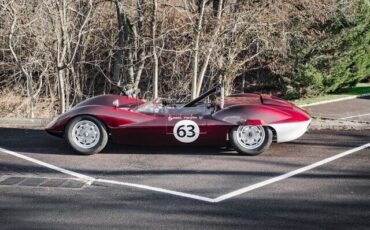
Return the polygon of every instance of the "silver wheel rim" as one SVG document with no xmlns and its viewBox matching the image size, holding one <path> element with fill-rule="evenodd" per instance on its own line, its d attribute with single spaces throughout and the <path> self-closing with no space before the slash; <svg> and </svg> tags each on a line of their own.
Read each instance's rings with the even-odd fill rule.
<svg viewBox="0 0 370 230">
<path fill-rule="evenodd" d="M 84 149 L 89 149 L 94 147 L 98 144 L 100 137 L 100 131 L 98 127 L 94 122 L 87 120 L 83 120 L 78 122 L 73 126 L 72 131 L 72 141 L 78 146 Z"/>
<path fill-rule="evenodd" d="M 255 149 L 262 145 L 265 139 L 265 132 L 263 127 L 261 126 L 239 126 L 237 130 L 237 141 L 243 148 L 250 149 Z"/>
</svg>

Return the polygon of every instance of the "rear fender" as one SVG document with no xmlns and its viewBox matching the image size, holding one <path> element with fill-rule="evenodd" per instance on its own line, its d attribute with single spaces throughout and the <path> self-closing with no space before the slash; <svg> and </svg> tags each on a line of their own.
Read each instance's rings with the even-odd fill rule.
<svg viewBox="0 0 370 230">
<path fill-rule="evenodd" d="M 262 120 L 256 119 L 255 119 L 247 119 L 244 124 L 246 125 L 255 126 L 262 126 L 267 124 Z"/>
<path fill-rule="evenodd" d="M 306 132 L 311 121 L 310 116 L 306 113 L 298 108 L 294 107 L 265 105 L 240 105 L 236 106 L 230 106 L 212 115 L 217 119 L 236 125 L 246 124 L 249 125 L 261 125 L 266 126 L 273 130 L 277 142 L 285 142 L 297 139 Z"/>
<path fill-rule="evenodd" d="M 287 111 L 283 111 L 277 108 L 272 107 L 260 104 L 258 105 L 236 105 L 224 108 L 223 110 L 217 112 L 213 115 L 215 119 L 221 120 L 235 125 L 245 124 L 258 125 L 267 125 L 271 123 L 283 121 L 288 120 L 292 117 Z"/>
</svg>

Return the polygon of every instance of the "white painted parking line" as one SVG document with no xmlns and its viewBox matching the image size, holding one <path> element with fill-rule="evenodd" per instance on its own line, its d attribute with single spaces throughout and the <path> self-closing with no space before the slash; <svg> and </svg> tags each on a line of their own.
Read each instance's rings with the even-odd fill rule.
<svg viewBox="0 0 370 230">
<path fill-rule="evenodd" d="M 172 195 L 191 199 L 203 201 L 211 203 L 217 203 L 246 193 L 257 189 L 289 178 L 302 173 L 313 169 L 338 159 L 357 152 L 365 149 L 370 147 L 370 143 L 368 143 L 330 157 L 309 165 L 264 181 L 242 188 L 220 196 L 216 198 L 211 198 L 177 191 L 156 187 L 146 185 L 123 182 L 119 181 L 96 178 L 68 170 L 21 154 L 11 151 L 6 149 L 0 148 L 0 153 L 5 153 L 34 163 L 59 172 L 69 175 L 73 176 L 81 180 L 86 181 L 90 183 L 97 182 L 103 183 L 120 185 L 158 192 Z"/>
<path fill-rule="evenodd" d="M 313 169 L 333 161 L 343 157 L 349 155 L 367 148 L 370 147 L 370 143 L 366 144 L 358 147 L 338 154 L 309 165 L 295 170 L 273 178 L 242 188 L 215 198 L 215 202 L 220 202 L 227 199 L 240 195 L 265 186 L 294 176 L 299 174 Z"/>
<path fill-rule="evenodd" d="M 198 200 L 204 201 L 212 203 L 214 202 L 214 199 L 202 196 L 192 194 L 171 190 L 155 187 L 145 185 L 130 183 L 123 182 L 111 180 L 101 179 L 97 179 L 94 181 L 104 183 L 120 185 L 138 188 L 149 190 L 157 192 L 169 194 L 182 197 Z"/>
<path fill-rule="evenodd" d="M 1 152 L 20 158 L 34 163 L 45 167 L 62 173 L 68 175 L 75 177 L 82 180 L 86 181 L 86 182 L 94 180 L 94 178 L 75 172 L 65 169 L 59 167 L 42 161 L 23 155 L 19 153 L 15 152 L 2 148 L 0 148 L 0 152 Z"/>
<path fill-rule="evenodd" d="M 366 116 L 370 115 L 370 113 L 365 113 L 367 114 L 363 114 L 351 116 L 341 118 L 339 118 L 344 120 L 347 119 L 359 117 Z"/>
<path fill-rule="evenodd" d="M 186 193 L 165 189 L 161 188 L 144 185 L 131 183 L 122 182 L 118 181 L 102 179 L 99 179 L 82 174 L 53 165 L 15 152 L 2 148 L 0 148 L 0 153 L 3 153 L 11 155 L 31 162 L 45 167 L 59 172 L 65 174 L 75 177 L 78 179 L 83 181 L 90 185 L 94 182 L 98 182 L 112 184 L 120 185 L 138 188 L 153 191 L 169 194 L 182 197 L 209 202 L 213 202 L 212 198 L 205 197 L 197 195 Z"/>
</svg>

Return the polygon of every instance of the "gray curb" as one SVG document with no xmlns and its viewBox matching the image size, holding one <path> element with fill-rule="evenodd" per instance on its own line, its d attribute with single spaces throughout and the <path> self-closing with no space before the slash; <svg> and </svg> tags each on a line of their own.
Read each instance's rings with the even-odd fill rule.
<svg viewBox="0 0 370 230">
<path fill-rule="evenodd" d="M 28 118 L 0 118 L 0 127 L 22 128 L 35 128 L 41 129 L 45 127 L 51 120 L 52 119 L 44 118 L 32 118 L 34 119 Z"/>
<path fill-rule="evenodd" d="M 353 96 L 350 96 L 334 99 L 322 101 L 311 103 L 299 105 L 298 106 L 302 108 L 312 106 L 325 104 L 330 103 L 343 101 L 348 100 L 364 97 L 370 96 L 370 93 L 365 94 Z"/>
</svg>

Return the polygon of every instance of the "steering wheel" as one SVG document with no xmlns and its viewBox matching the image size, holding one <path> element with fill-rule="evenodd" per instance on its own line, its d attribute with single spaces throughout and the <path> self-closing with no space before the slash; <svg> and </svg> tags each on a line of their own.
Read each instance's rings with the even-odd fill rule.
<svg viewBox="0 0 370 230">
<path fill-rule="evenodd" d="M 174 105 L 176 102 L 176 100 L 172 99 L 162 99 L 161 103 L 162 101 L 162 105 L 166 106 L 169 105 Z"/>
</svg>

